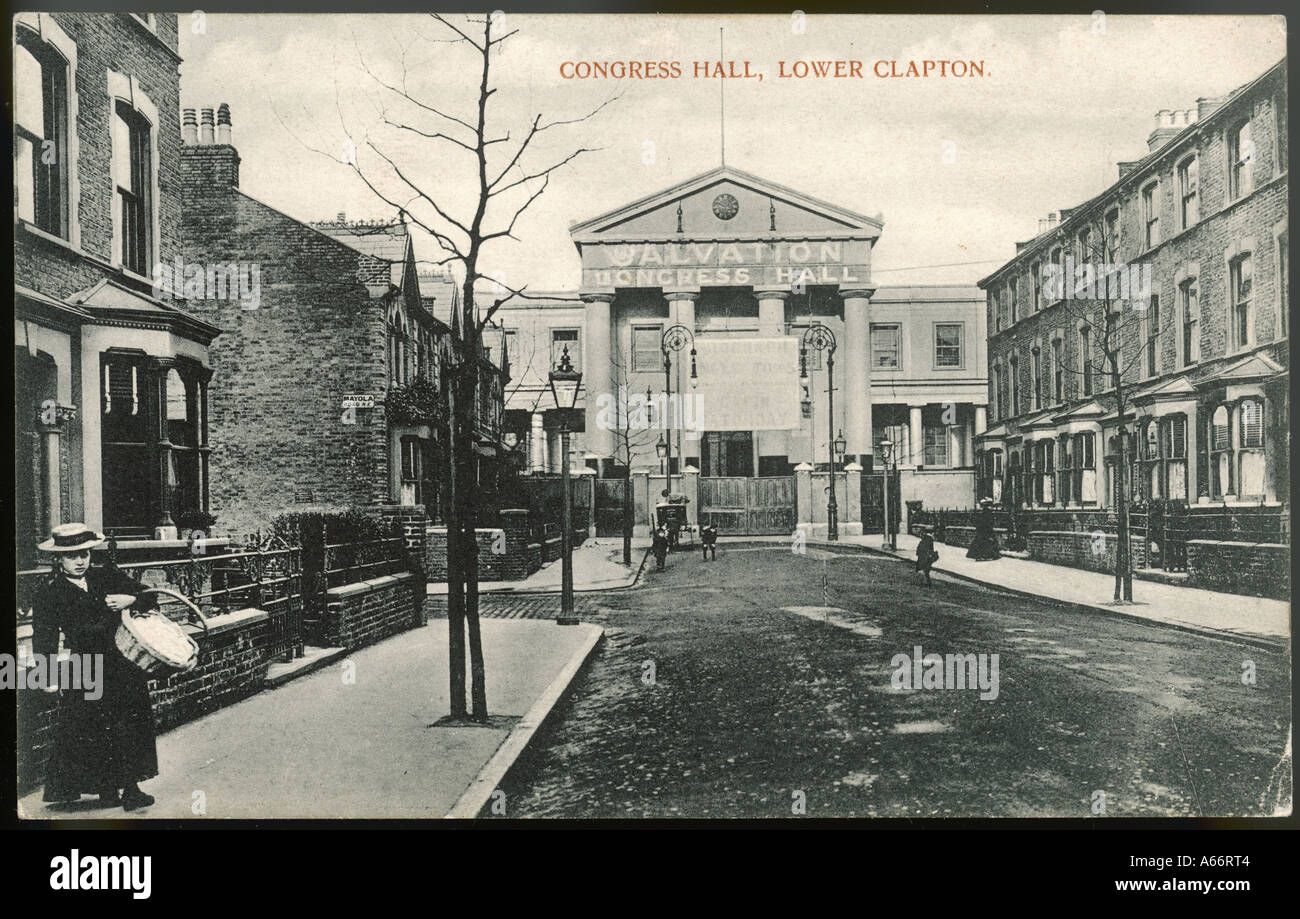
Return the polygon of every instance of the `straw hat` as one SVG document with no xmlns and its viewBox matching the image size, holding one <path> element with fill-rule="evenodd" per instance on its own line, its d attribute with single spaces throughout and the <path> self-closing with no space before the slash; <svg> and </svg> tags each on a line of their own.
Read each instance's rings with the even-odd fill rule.
<svg viewBox="0 0 1300 919">
<path fill-rule="evenodd" d="M 58 525 L 52 530 L 50 538 L 38 545 L 39 550 L 57 554 L 78 552 L 101 545 L 107 540 L 106 536 L 91 529 L 81 522 Z"/>
</svg>

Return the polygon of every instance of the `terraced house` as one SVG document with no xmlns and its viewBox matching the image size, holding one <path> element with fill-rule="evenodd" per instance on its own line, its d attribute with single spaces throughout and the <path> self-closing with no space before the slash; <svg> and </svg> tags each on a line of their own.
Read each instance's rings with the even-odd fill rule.
<svg viewBox="0 0 1300 919">
<path fill-rule="evenodd" d="M 1193 109 L 1159 112 L 1143 158 L 1119 164 L 1118 181 L 1084 204 L 1049 218 L 1035 238 L 1017 244 L 1017 256 L 978 283 L 987 293 L 990 427 L 977 439 L 978 493 L 1008 507 L 1112 510 L 1122 479 L 1137 505 L 1190 506 L 1194 538 L 1196 514 L 1251 505 L 1273 520 L 1249 540 L 1281 542 L 1289 497 L 1287 130 L 1286 61 L 1221 99 L 1199 99 Z M 1076 286 L 1092 272 L 1100 279 L 1109 265 L 1123 266 L 1126 290 L 1110 307 L 1120 318 L 1107 325 L 1104 292 Z M 1114 351 L 1124 394 L 1127 477 L 1118 473 L 1120 415 L 1107 349 Z M 1113 341 L 1102 343 L 1107 327 L 1117 332 Z M 1062 275 L 1066 286 L 1049 283 Z"/>
<path fill-rule="evenodd" d="M 155 541 L 208 512 L 208 389 L 212 374 L 208 347 L 220 329 L 181 300 L 154 290 L 153 270 L 179 256 L 181 231 L 179 65 L 175 14 L 18 13 L 13 17 L 15 242 L 16 536 L 20 565 L 35 561 L 34 543 L 58 523 L 80 520 L 119 537 Z"/>
</svg>

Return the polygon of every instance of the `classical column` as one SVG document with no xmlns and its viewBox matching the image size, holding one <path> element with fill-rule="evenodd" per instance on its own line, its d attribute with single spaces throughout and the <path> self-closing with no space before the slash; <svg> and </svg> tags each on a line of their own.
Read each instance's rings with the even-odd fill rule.
<svg viewBox="0 0 1300 919">
<path fill-rule="evenodd" d="M 757 289 L 753 292 L 759 303 L 759 335 L 763 338 L 777 338 L 785 335 L 785 301 L 790 295 L 789 289 Z M 773 430 L 756 432 L 756 436 L 759 456 L 788 456 L 790 449 L 790 432 Z"/>
<path fill-rule="evenodd" d="M 924 406 L 909 405 L 909 427 L 911 455 L 911 462 L 915 465 L 922 465 L 924 458 L 924 448 L 922 414 Z"/>
<path fill-rule="evenodd" d="M 668 303 L 669 317 L 669 325 L 680 324 L 684 326 L 694 334 L 695 328 L 695 304 L 701 292 L 697 290 L 664 291 L 664 296 Z"/>
<path fill-rule="evenodd" d="M 755 289 L 754 295 L 758 301 L 759 309 L 759 335 L 765 338 L 783 336 L 785 329 L 785 301 L 790 295 L 789 289 Z"/>
<path fill-rule="evenodd" d="M 695 329 L 695 304 L 701 292 L 697 290 L 664 291 L 664 296 L 668 303 L 669 325 L 682 325 L 694 335 Z M 682 396 L 690 391 L 690 355 L 688 349 L 670 353 L 673 362 L 672 383 L 672 394 L 677 397 L 674 401 L 680 406 Z M 666 435 L 672 438 L 672 457 L 677 459 L 679 469 L 684 468 L 685 459 L 682 447 L 682 421 L 680 410 L 675 410 L 671 401 L 665 408 L 667 421 L 670 427 Z"/>
<path fill-rule="evenodd" d="M 845 421 L 846 455 L 855 457 L 870 456 L 873 450 L 870 385 L 869 298 L 875 293 L 874 289 L 848 289 L 838 291 L 844 302 L 844 341 L 840 347 L 844 369 Z"/>
<path fill-rule="evenodd" d="M 546 435 L 544 427 L 544 415 L 540 412 L 534 412 L 531 417 L 531 424 L 529 441 L 530 455 L 530 472 L 546 472 Z"/>
<path fill-rule="evenodd" d="M 615 438 L 613 429 L 604 429 L 597 422 L 600 412 L 598 404 L 602 395 L 615 396 L 611 355 L 611 305 L 615 296 L 613 292 L 594 292 L 581 294 L 585 304 L 585 354 L 582 367 L 576 369 L 583 371 L 583 382 L 585 414 L 586 449 L 602 458 L 613 457 L 615 450 Z"/>
</svg>

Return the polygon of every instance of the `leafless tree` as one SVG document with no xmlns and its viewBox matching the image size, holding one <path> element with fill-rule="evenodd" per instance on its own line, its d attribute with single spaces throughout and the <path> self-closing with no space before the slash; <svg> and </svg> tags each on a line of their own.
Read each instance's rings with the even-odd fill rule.
<svg viewBox="0 0 1300 919">
<path fill-rule="evenodd" d="M 611 356 L 612 378 L 616 388 L 615 401 L 615 452 L 614 463 L 622 467 L 622 518 L 623 562 L 630 565 L 632 556 L 631 545 L 634 523 L 634 502 L 631 467 L 634 448 L 643 447 L 652 442 L 650 425 L 643 427 L 635 422 L 631 408 L 633 396 L 630 390 L 630 373 L 626 362 L 620 360 L 616 351 Z"/>
<path fill-rule="evenodd" d="M 448 530 L 448 602 L 451 717 L 465 719 L 465 656 L 468 637 L 472 710 L 467 716 L 480 723 L 488 719 L 479 612 L 476 524 L 478 513 L 477 462 L 473 448 L 476 430 L 481 332 L 503 304 L 515 298 L 530 298 L 525 285 L 511 286 L 484 269 L 485 250 L 495 241 L 513 239 L 520 218 L 547 189 L 552 175 L 594 148 L 566 146 L 563 154 L 542 155 L 548 132 L 585 122 L 614 101 L 615 95 L 579 117 L 547 119 L 539 112 L 518 132 L 499 125 L 507 118 L 495 109 L 494 65 L 504 45 L 518 30 L 505 30 L 501 13 L 453 20 L 435 12 L 431 16 L 442 37 L 420 39 L 432 49 L 469 57 L 478 80 L 472 104 L 457 112 L 451 100 L 410 89 L 406 50 L 396 62 L 401 74 L 396 80 L 378 72 L 361 56 L 361 67 L 378 88 L 378 115 L 385 127 L 420 146 L 420 156 L 389 153 L 395 147 L 374 135 L 356 140 L 348 131 L 348 145 L 358 154 L 345 159 L 368 190 L 434 239 L 443 256 L 435 264 L 452 266 L 461 279 L 461 302 L 453 323 L 457 358 L 451 363 L 445 383 L 450 415 L 447 484 L 452 517 Z M 429 161 L 448 164 L 436 185 L 420 178 L 417 171 Z M 492 285 L 491 304 L 481 311 L 477 300 L 484 285 Z M 468 212 L 448 203 L 470 189 Z M 453 60 L 440 60 L 437 66 L 464 67 Z"/>
<path fill-rule="evenodd" d="M 1126 417 L 1130 409 L 1133 387 L 1142 377 L 1142 366 L 1151 349 L 1160 349 L 1160 337 L 1176 324 L 1154 325 L 1150 301 L 1138 280 L 1144 265 L 1117 263 L 1117 241 L 1103 220 L 1098 227 L 1089 226 L 1081 243 L 1081 261 L 1072 273 L 1062 271 L 1061 283 L 1067 286 L 1053 293 L 1064 296 L 1059 315 L 1066 318 L 1068 327 L 1075 330 L 1074 345 L 1075 365 L 1061 368 L 1079 378 L 1082 390 L 1113 400 L 1117 418 L 1115 473 L 1116 552 L 1113 601 L 1132 602 L 1131 528 L 1130 524 L 1128 435 Z M 1102 382 L 1110 384 L 1108 390 L 1093 386 Z"/>
</svg>

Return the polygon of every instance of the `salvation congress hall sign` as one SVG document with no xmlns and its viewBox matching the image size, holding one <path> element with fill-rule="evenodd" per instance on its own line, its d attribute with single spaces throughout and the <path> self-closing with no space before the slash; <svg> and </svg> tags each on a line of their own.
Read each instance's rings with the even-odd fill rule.
<svg viewBox="0 0 1300 919">
<path fill-rule="evenodd" d="M 728 285 L 781 288 L 802 284 L 818 285 L 866 283 L 869 278 L 870 243 L 866 240 L 771 240 L 625 243 L 619 242 L 588 244 L 583 251 L 583 289 L 608 289 L 624 287 L 684 288 Z"/>
</svg>

